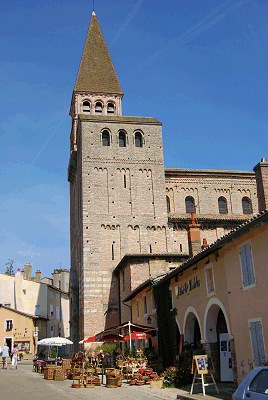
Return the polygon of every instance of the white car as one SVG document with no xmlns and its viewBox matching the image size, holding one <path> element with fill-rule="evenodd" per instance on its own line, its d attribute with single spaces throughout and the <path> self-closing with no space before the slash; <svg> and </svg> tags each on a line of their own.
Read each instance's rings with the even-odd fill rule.
<svg viewBox="0 0 268 400">
<path fill-rule="evenodd" d="M 265 366 L 253 369 L 244 379 L 240 384 L 235 392 L 232 397 L 233 400 L 246 400 L 250 399 L 257 400 L 268 400 L 268 367 Z"/>
</svg>

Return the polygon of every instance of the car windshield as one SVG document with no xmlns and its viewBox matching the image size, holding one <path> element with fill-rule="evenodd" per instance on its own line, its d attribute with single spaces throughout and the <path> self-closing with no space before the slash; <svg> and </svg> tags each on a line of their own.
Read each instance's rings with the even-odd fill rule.
<svg viewBox="0 0 268 400">
<path fill-rule="evenodd" d="M 266 368 L 265 370 L 261 370 L 252 381 L 249 386 L 249 390 L 255 392 L 266 394 L 268 399 L 268 371 Z"/>
</svg>

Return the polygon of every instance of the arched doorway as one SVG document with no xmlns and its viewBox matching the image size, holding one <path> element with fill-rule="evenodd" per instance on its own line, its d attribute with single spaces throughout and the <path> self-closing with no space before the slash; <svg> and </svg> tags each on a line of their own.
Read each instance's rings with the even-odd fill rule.
<svg viewBox="0 0 268 400">
<path fill-rule="evenodd" d="M 210 344 L 211 353 L 213 354 L 213 359 L 215 371 L 218 376 L 222 382 L 228 381 L 233 382 L 233 377 L 232 360 L 231 353 L 229 336 L 230 332 L 228 320 L 226 313 L 222 304 L 215 298 L 211 300 L 210 304 L 208 304 L 205 316 L 205 327 L 206 339 Z"/>
<path fill-rule="evenodd" d="M 197 314 L 193 308 L 191 311 L 190 309 L 188 313 L 186 316 L 184 324 L 184 342 L 191 344 L 193 350 L 197 348 L 197 344 L 201 341 L 202 337 L 199 320 L 197 316 Z"/>
</svg>

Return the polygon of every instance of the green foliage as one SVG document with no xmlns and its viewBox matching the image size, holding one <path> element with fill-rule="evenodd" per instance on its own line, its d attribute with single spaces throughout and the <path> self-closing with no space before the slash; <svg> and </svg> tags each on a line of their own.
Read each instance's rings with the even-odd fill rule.
<svg viewBox="0 0 268 400">
<path fill-rule="evenodd" d="M 23 357 L 23 353 L 19 353 L 19 360 L 21 361 L 22 360 L 24 356 Z"/>
<path fill-rule="evenodd" d="M 173 351 L 172 344 L 173 340 L 172 336 L 174 320 L 170 311 L 171 307 L 172 307 L 169 290 L 170 282 L 168 279 L 167 281 L 158 285 L 153 285 L 152 289 L 154 296 L 157 312 L 158 333 L 159 353 L 163 360 L 163 366 L 166 367 L 169 365 L 173 364 Z"/>
<path fill-rule="evenodd" d="M 6 265 L 6 270 L 5 274 L 12 276 L 14 276 L 15 275 L 13 267 L 14 261 L 15 260 L 9 259 L 8 258 L 8 262 L 4 265 Z"/>
<path fill-rule="evenodd" d="M 100 352 L 100 350 L 104 350 L 103 351 L 105 355 L 108 351 L 111 355 L 117 346 L 115 343 L 103 343 L 103 344 L 97 347 L 96 349 L 96 353 Z"/>
<path fill-rule="evenodd" d="M 164 374 L 164 378 L 163 387 L 166 388 L 164 387 L 178 388 L 186 385 L 192 382 L 192 377 L 190 367 L 184 366 L 178 367 L 180 368 L 174 367 L 168 367 L 165 372 Z"/>
<path fill-rule="evenodd" d="M 51 358 L 56 358 L 57 354 L 57 350 L 56 347 L 53 347 L 50 353 L 51 354 Z"/>
</svg>

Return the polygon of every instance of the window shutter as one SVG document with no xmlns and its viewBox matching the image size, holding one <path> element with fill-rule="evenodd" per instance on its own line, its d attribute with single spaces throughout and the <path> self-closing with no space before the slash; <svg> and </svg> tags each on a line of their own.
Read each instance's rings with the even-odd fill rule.
<svg viewBox="0 0 268 400">
<path fill-rule="evenodd" d="M 258 352 L 257 337 L 256 333 L 255 324 L 256 323 L 252 322 L 250 324 L 251 335 L 253 351 L 253 361 L 255 366 L 259 366 L 260 364 L 259 356 Z"/>
<path fill-rule="evenodd" d="M 249 284 L 253 284 L 255 281 L 254 273 L 253 268 L 251 252 L 251 246 L 249 242 L 246 246 L 245 244 L 245 250 L 246 258 L 247 268 L 248 272 Z"/>
<path fill-rule="evenodd" d="M 255 322 L 255 326 L 257 342 L 258 350 L 259 355 L 260 365 L 263 365 L 266 360 L 264 346 L 263 339 L 261 322 L 260 321 L 256 321 L 258 322 Z"/>
<path fill-rule="evenodd" d="M 249 280 L 247 267 L 246 258 L 245 246 L 244 246 L 240 248 L 240 255 L 242 267 L 243 283 L 244 286 L 248 286 L 249 284 Z"/>
</svg>

